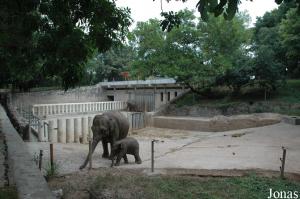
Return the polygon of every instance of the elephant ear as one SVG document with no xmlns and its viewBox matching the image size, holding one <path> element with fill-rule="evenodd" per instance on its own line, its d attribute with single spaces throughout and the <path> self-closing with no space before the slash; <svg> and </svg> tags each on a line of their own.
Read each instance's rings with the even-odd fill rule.
<svg viewBox="0 0 300 199">
<path fill-rule="evenodd" d="M 112 135 L 116 138 L 118 139 L 119 137 L 119 133 L 120 131 L 119 126 L 116 121 L 111 118 L 109 120 L 109 131 L 111 134 Z"/>
</svg>

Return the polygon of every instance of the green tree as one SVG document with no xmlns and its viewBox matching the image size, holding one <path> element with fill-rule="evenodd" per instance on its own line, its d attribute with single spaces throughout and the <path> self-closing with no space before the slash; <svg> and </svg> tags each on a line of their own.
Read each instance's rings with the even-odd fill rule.
<svg viewBox="0 0 300 199">
<path fill-rule="evenodd" d="M 128 36 L 129 41 L 129 45 L 131 46 L 135 53 L 135 59 L 132 65 L 131 70 L 131 74 L 138 79 L 143 78 L 141 79 L 151 76 L 156 76 L 160 75 L 155 60 L 158 54 L 158 51 L 163 48 L 165 38 L 166 34 L 159 28 L 159 20 L 155 19 L 151 19 L 146 22 L 138 22 L 136 27 Z"/>
<path fill-rule="evenodd" d="M 136 38 L 147 38 L 147 40 L 137 40 L 136 49 L 140 52 L 139 48 L 143 47 L 147 44 L 147 49 L 152 49 L 146 53 L 138 54 L 133 64 L 135 67 L 135 71 L 139 71 L 143 77 L 151 76 L 166 76 L 175 78 L 179 82 L 185 83 L 195 92 L 201 92 L 204 88 L 209 88 L 215 84 L 216 78 L 219 74 L 224 74 L 226 70 L 236 67 L 237 60 L 241 60 L 241 58 L 246 52 L 246 47 L 250 39 L 250 34 L 244 25 L 248 18 L 242 15 L 231 21 L 227 21 L 222 18 L 217 18 L 211 17 L 207 23 L 197 19 L 191 11 L 185 10 L 180 12 L 182 21 L 180 26 L 169 33 L 167 35 L 154 26 L 159 22 L 157 21 L 150 26 L 155 29 L 155 38 L 146 27 L 150 27 L 149 22 L 143 24 L 145 31 L 132 31 Z"/>
<path fill-rule="evenodd" d="M 34 84 L 36 80 L 40 79 L 40 74 L 41 64 L 39 64 L 39 60 L 38 51 L 36 50 L 37 40 L 36 35 L 33 33 L 38 29 L 39 17 L 37 10 L 38 4 L 36 1 L 25 0 L 23 1 L 0 1 L 0 31 L 0 70 L 1 72 L 0 85 L 5 85 L 12 83 L 19 85 L 25 88 L 29 86 L 29 84 Z"/>
<path fill-rule="evenodd" d="M 241 0 L 199 0 L 196 6 L 197 9 L 201 15 L 201 18 L 205 21 L 209 20 L 209 15 L 212 14 L 217 17 L 218 16 L 223 14 L 224 18 L 227 20 L 231 20 L 236 14 L 238 10 L 238 7 L 241 2 Z M 170 12 L 162 12 L 161 14 L 164 18 L 161 23 L 161 26 L 163 30 L 172 31 L 173 27 L 177 27 L 180 23 L 181 14 L 179 12 L 177 13 L 172 11 Z M 298 15 L 300 12 L 300 0 L 276 0 L 274 1 L 278 4 L 294 2 L 297 4 L 297 9 Z M 183 2 L 189 1 L 187 0 L 180 0 Z M 169 2 L 172 0 L 167 0 L 165 1 Z"/>
<path fill-rule="evenodd" d="M 282 38 L 280 31 L 280 27 L 282 22 L 286 17 L 287 12 L 291 9 L 296 7 L 295 0 L 290 2 L 281 4 L 278 9 L 276 9 L 270 12 L 265 13 L 263 17 L 258 18 L 254 28 L 253 40 L 254 44 L 253 47 L 253 51 L 260 52 L 264 51 L 265 48 L 269 48 L 269 50 L 274 52 L 271 53 L 273 56 L 272 60 L 279 64 L 284 66 L 288 68 L 288 71 L 290 75 L 294 74 L 293 69 L 294 67 L 289 60 L 287 56 L 288 49 L 286 45 L 283 45 Z M 257 55 L 263 56 L 262 52 Z"/>
<path fill-rule="evenodd" d="M 279 32 L 282 39 L 282 42 L 281 42 L 283 46 L 286 50 L 285 54 L 287 58 L 288 70 L 292 77 L 300 77 L 300 15 L 296 14 L 297 10 L 295 9 L 291 9 L 286 13 L 286 18 L 281 21 L 280 26 L 280 30 Z"/>
<path fill-rule="evenodd" d="M 270 92 L 276 90 L 277 87 L 284 81 L 285 77 L 285 69 L 283 65 L 279 62 L 274 59 L 274 56 L 275 52 L 267 46 L 262 46 L 256 51 L 256 55 L 254 59 L 254 69 L 253 69 L 255 77 L 256 83 L 258 83 L 260 87 L 264 88 L 265 92 L 265 100 L 266 98 L 266 92 L 268 91 Z"/>
<path fill-rule="evenodd" d="M 110 81 L 117 80 L 122 80 L 125 78 L 121 76 L 121 72 L 126 72 L 128 71 L 133 58 L 133 51 L 129 46 L 125 45 L 113 45 L 111 49 L 106 52 L 102 53 L 97 53 L 87 62 L 86 66 L 86 72 L 83 79 L 82 84 L 87 84 L 91 85 L 106 80 Z"/>
<path fill-rule="evenodd" d="M 1 1 L 0 21 L 0 53 L 1 69 L 4 68 L 5 73 L 1 79 L 2 84 L 10 83 L 21 86 L 28 85 L 28 87 L 33 86 L 30 82 L 47 77 L 61 79 L 61 83 L 64 88 L 72 87 L 79 83 L 85 71 L 84 65 L 94 48 L 101 52 L 108 50 L 114 42 L 118 42 L 123 39 L 128 27 L 130 23 L 129 10 L 117 8 L 114 2 L 109 0 L 68 0 L 64 1 L 56 0 L 43 0 L 39 1 L 27 0 L 22 1 L 14 0 L 9 1 Z"/>
</svg>

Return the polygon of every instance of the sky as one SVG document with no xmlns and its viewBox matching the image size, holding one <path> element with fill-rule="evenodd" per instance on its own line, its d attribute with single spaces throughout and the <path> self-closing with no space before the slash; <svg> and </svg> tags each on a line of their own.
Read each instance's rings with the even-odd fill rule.
<svg viewBox="0 0 300 199">
<path fill-rule="evenodd" d="M 161 19 L 160 15 L 161 9 L 161 0 L 155 0 L 153 3 L 153 0 L 117 0 L 116 3 L 118 7 L 129 7 L 131 10 L 131 17 L 133 18 L 134 22 L 131 28 L 133 28 L 137 21 L 146 21 L 151 18 L 157 18 Z M 242 3 L 239 7 L 239 11 L 243 11 L 247 10 L 250 15 L 252 20 L 250 24 L 255 24 L 256 17 L 262 16 L 265 12 L 270 11 L 278 7 L 274 0 L 254 0 L 251 2 L 246 0 L 242 0 Z M 186 8 L 191 9 L 189 10 L 195 9 L 196 3 L 197 5 L 198 0 L 189 0 L 183 4 L 182 1 L 177 1 L 173 0 L 168 3 L 164 0 L 162 2 L 163 11 L 177 11 Z M 200 16 L 199 12 L 195 12 L 196 15 Z"/>
</svg>

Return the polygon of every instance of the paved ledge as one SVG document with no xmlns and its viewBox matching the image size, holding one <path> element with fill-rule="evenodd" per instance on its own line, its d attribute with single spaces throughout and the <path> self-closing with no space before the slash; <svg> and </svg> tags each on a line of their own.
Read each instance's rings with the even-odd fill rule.
<svg viewBox="0 0 300 199">
<path fill-rule="evenodd" d="M 55 199 L 46 182 L 44 178 L 32 160 L 27 148 L 23 141 L 10 122 L 2 106 L 0 104 L 0 115 L 1 129 L 4 134 L 5 135 L 8 149 L 8 160 L 11 171 L 12 177 L 17 188 L 18 194 L 18 199 Z"/>
<path fill-rule="evenodd" d="M 162 128 L 178 129 L 187 130 L 198 131 L 213 132 L 217 132 L 233 130 L 249 128 L 257 127 L 275 124 L 280 122 L 281 118 L 279 114 L 265 113 L 261 113 L 259 114 L 241 115 L 225 117 L 227 116 L 216 116 L 211 118 L 197 117 L 189 117 L 155 116 L 153 118 L 153 127 Z"/>
</svg>

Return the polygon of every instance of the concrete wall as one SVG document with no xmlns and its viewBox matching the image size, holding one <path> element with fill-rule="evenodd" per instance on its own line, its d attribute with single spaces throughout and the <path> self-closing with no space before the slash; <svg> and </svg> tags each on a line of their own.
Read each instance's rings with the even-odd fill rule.
<svg viewBox="0 0 300 199">
<path fill-rule="evenodd" d="M 57 143 L 57 142 L 64 143 L 74 143 L 79 142 L 79 138 L 83 138 L 82 143 L 85 144 L 87 143 L 87 135 L 93 136 L 91 130 L 92 122 L 95 116 L 103 113 L 102 111 L 97 113 L 81 114 L 76 115 L 54 116 L 49 116 L 48 118 L 44 118 L 40 120 L 39 127 L 37 130 L 39 141 L 47 141 Z M 133 112 L 120 112 L 128 119 L 129 125 L 129 133 L 134 127 L 132 125 L 132 115 L 137 114 Z M 150 112 L 146 114 L 146 116 L 141 118 L 144 118 L 144 121 L 139 121 L 141 126 L 152 124 L 151 120 L 153 113 Z M 59 123 L 63 123 L 60 126 Z M 59 136 L 62 136 L 61 140 Z M 68 137 L 72 137 L 69 140 Z M 74 138 L 77 137 L 77 139 Z"/>
<path fill-rule="evenodd" d="M 71 89 L 67 91 L 60 90 L 42 91 L 36 92 L 16 93 L 12 94 L 12 103 L 17 106 L 21 104 L 25 106 L 25 105 L 40 104 L 46 104 L 65 103 L 88 102 L 102 101 L 106 101 L 106 97 L 102 95 L 103 91 L 102 91 L 101 87 L 91 86 L 89 87 L 82 87 L 74 89 Z"/>
<path fill-rule="evenodd" d="M 47 199 L 53 199 L 55 198 L 51 192 L 42 174 L 34 163 L 29 153 L 27 148 L 22 140 L 10 122 L 2 106 L 0 106 L 0 116 L 1 130 L 5 135 L 7 145 L 8 149 L 8 159 L 10 171 L 12 175 L 13 180 L 16 185 L 19 199 L 38 199 L 42 198 Z"/>
<path fill-rule="evenodd" d="M 150 94 L 154 94 L 155 104 L 155 109 L 157 109 L 163 105 L 167 104 L 170 101 L 175 98 L 175 92 L 177 92 L 177 96 L 178 96 L 182 93 L 187 91 L 187 89 L 177 88 L 151 88 L 149 89 L 139 89 L 133 90 L 135 89 L 117 90 L 107 90 L 103 92 L 103 97 L 105 98 L 108 96 L 114 96 L 114 100 L 117 101 L 127 101 L 130 99 L 130 95 L 134 98 L 135 93 L 136 94 L 146 94 L 144 95 Z M 168 100 L 168 93 L 170 93 L 170 100 Z M 161 95 L 163 95 L 163 99 L 161 101 Z"/>
<path fill-rule="evenodd" d="M 141 96 L 142 95 L 154 95 L 154 106 L 156 110 L 163 105 L 167 104 L 170 101 L 175 98 L 175 92 L 178 96 L 182 93 L 187 91 L 187 89 L 183 89 L 178 85 L 173 87 L 169 86 L 160 85 L 160 87 L 153 86 L 143 87 L 131 87 L 119 89 L 103 88 L 99 86 L 82 87 L 66 91 L 60 90 L 42 91 L 38 92 L 16 93 L 12 94 L 11 99 L 13 106 L 21 108 L 28 108 L 28 106 L 35 104 L 45 104 L 68 103 L 91 102 L 107 101 L 109 96 L 113 96 L 115 101 L 127 101 L 134 98 L 136 94 Z"/>
<path fill-rule="evenodd" d="M 269 125 L 278 123 L 282 120 L 279 114 L 275 114 L 261 113 L 263 114 L 243 115 L 233 116 L 229 117 L 223 116 L 218 116 L 210 118 L 196 117 L 178 117 L 156 116 L 153 117 L 151 122 L 153 127 L 161 128 L 178 129 L 196 131 L 213 132 L 217 132 L 233 130 L 239 129 L 250 128 Z"/>
</svg>

